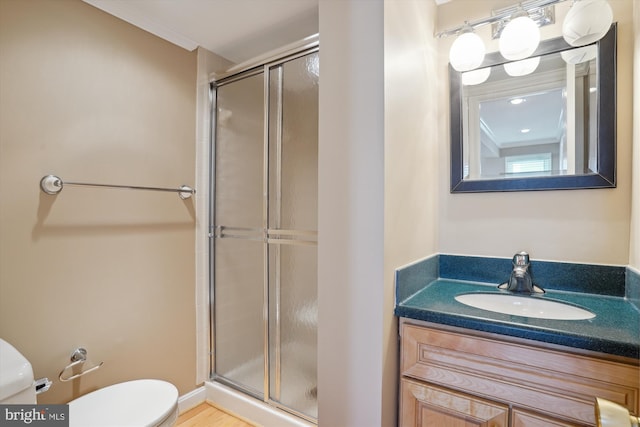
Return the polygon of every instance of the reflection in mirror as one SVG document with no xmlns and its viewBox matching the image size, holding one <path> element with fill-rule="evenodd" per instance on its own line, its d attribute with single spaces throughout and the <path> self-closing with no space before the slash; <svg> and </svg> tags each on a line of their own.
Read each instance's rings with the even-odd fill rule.
<svg viewBox="0 0 640 427">
<path fill-rule="evenodd" d="M 597 88 L 595 79 L 597 48 L 592 45 L 482 69 L 490 72 L 483 84 L 464 84 L 470 80 L 463 75 L 463 127 L 469 131 L 465 136 L 464 163 L 464 179 L 496 179 L 508 177 L 540 176 L 593 173 L 597 172 L 595 126 L 589 125 L 596 122 L 595 111 Z"/>
<path fill-rule="evenodd" d="M 460 74 L 451 69 L 452 99 L 451 121 L 452 139 L 452 192 L 493 191 L 609 187 L 615 187 L 615 24 L 609 35 L 596 44 L 573 49 L 559 38 L 540 46 L 534 57 L 506 64 L 489 58 L 482 68 Z"/>
</svg>

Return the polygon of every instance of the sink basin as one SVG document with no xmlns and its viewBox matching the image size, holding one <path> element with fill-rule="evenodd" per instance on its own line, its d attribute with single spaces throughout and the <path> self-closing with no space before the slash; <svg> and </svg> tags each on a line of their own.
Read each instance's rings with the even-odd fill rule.
<svg viewBox="0 0 640 427">
<path fill-rule="evenodd" d="M 454 298 L 459 302 L 466 305 L 485 310 L 506 314 L 534 318 L 560 320 L 584 320 L 594 318 L 595 314 L 582 308 L 568 304 L 538 297 L 524 296 L 509 294 L 473 293 L 464 294 L 458 295 Z"/>
</svg>

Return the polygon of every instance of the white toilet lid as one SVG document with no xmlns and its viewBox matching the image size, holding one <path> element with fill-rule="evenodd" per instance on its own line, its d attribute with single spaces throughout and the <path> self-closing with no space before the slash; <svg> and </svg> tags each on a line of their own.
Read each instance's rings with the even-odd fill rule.
<svg viewBox="0 0 640 427">
<path fill-rule="evenodd" d="M 125 382 L 106 387 L 87 394 L 69 402 L 69 427 L 145 427 L 157 425 L 177 409 L 178 391 L 174 385 L 165 381 L 146 379 Z"/>
</svg>

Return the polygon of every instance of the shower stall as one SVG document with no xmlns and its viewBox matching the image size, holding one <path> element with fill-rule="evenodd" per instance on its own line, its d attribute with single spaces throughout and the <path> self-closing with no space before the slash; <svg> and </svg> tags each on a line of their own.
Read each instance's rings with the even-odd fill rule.
<svg viewBox="0 0 640 427">
<path fill-rule="evenodd" d="M 211 83 L 212 115 L 210 251 L 211 255 L 211 379 L 312 422 L 317 418 L 316 378 L 317 338 L 317 212 L 318 104 L 319 58 L 317 44 L 285 53 Z"/>
</svg>

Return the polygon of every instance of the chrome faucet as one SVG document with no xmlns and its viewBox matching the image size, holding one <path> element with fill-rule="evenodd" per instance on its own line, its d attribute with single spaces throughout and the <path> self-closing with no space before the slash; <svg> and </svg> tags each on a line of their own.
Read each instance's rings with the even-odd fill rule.
<svg viewBox="0 0 640 427">
<path fill-rule="evenodd" d="M 533 284 L 531 274 L 529 270 L 530 264 L 529 254 L 525 252 L 520 252 L 515 254 L 512 260 L 513 269 L 510 276 L 509 280 L 503 284 L 499 285 L 499 289 L 503 289 L 511 292 L 531 294 L 538 293 L 544 293 L 545 291 L 541 288 Z"/>
</svg>

